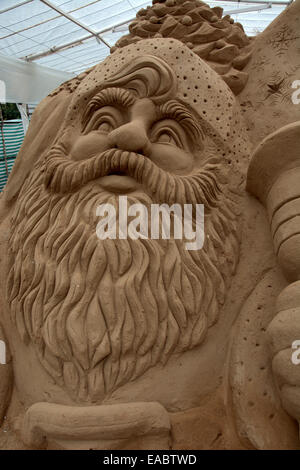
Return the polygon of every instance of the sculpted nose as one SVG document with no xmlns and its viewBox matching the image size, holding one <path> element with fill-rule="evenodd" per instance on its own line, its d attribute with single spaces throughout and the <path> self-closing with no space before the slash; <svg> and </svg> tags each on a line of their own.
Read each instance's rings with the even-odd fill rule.
<svg viewBox="0 0 300 470">
<path fill-rule="evenodd" d="M 125 151 L 130 151 L 138 153 L 141 153 L 146 156 L 149 152 L 150 142 L 147 136 L 146 132 L 144 128 L 141 124 L 135 122 L 131 122 L 123 125 L 116 129 L 111 132 L 108 137 L 111 146 Z"/>
</svg>

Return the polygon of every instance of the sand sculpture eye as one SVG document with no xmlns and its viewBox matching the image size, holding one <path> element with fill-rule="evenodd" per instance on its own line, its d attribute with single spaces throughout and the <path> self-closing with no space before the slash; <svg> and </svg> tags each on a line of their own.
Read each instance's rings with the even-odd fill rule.
<svg viewBox="0 0 300 470">
<path fill-rule="evenodd" d="M 180 125 L 176 121 L 169 119 L 165 119 L 156 123 L 155 123 L 151 130 L 150 140 L 154 143 L 167 144 L 175 146 L 184 149 L 188 149 L 188 145 L 186 135 L 184 131 Z"/>
<path fill-rule="evenodd" d="M 175 145 L 177 145 L 176 139 L 173 137 L 172 133 L 166 130 L 167 131 L 162 131 L 158 137 L 157 137 L 156 141 L 160 143 L 169 143 Z"/>
<path fill-rule="evenodd" d="M 110 106 L 105 106 L 95 112 L 91 117 L 84 130 L 84 134 L 94 131 L 98 131 L 107 134 L 123 124 L 123 120 L 122 113 L 117 109 Z"/>
<path fill-rule="evenodd" d="M 97 130 L 104 133 L 108 133 L 112 131 L 115 127 L 114 123 L 112 122 L 111 121 L 110 117 L 103 117 L 96 127 Z"/>
</svg>

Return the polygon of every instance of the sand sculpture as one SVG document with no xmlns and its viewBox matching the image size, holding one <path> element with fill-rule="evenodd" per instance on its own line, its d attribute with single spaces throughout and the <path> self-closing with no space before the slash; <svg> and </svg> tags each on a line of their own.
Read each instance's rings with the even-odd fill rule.
<svg viewBox="0 0 300 470">
<path fill-rule="evenodd" d="M 0 340 L 6 345 L 6 362 L 0 366 L 0 448 L 127 449 L 199 449 L 299 449 L 300 393 L 300 369 L 290 361 L 293 340 L 300 340 L 298 315 L 300 271 L 299 246 L 299 124 L 295 105 L 285 97 L 281 86 L 268 83 L 280 62 L 277 41 L 288 23 L 290 49 L 299 47 L 300 2 L 293 3 L 258 39 L 248 39 L 241 27 L 217 9 L 195 1 L 166 0 L 138 13 L 129 35 L 119 41 L 107 60 L 57 89 L 38 106 L 1 200 L 1 284 Z M 205 204 L 205 240 L 202 250 L 187 251 L 182 239 L 98 239 L 96 208 L 101 203 L 110 204 L 118 211 L 119 195 L 127 195 L 129 204 Z M 285 88 L 297 78 L 297 55 L 291 55 L 285 75 Z M 274 118 L 258 127 L 255 118 L 263 112 L 270 118 L 275 92 L 286 99 L 277 100 Z M 257 68 L 262 60 L 269 69 L 261 72 L 260 94 L 268 93 L 265 100 L 257 100 Z"/>
</svg>

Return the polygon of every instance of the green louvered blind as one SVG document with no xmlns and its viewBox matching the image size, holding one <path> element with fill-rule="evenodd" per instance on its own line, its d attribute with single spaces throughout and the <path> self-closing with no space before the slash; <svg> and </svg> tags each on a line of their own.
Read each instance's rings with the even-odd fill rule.
<svg viewBox="0 0 300 470">
<path fill-rule="evenodd" d="M 8 169 L 8 173 L 10 173 L 24 138 L 24 133 L 22 121 L 21 119 L 12 120 L 4 121 L 3 130 L 3 135 L 5 144 L 7 165 Z M 4 155 L 2 134 L 0 129 L 0 191 L 2 191 L 7 181 L 7 174 Z"/>
</svg>

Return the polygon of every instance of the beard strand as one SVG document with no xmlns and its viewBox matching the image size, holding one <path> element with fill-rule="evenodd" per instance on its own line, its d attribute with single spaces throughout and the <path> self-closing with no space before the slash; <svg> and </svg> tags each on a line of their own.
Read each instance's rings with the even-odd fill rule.
<svg viewBox="0 0 300 470">
<path fill-rule="evenodd" d="M 148 159 L 142 160 L 140 155 L 111 151 L 102 156 L 103 168 L 89 162 L 81 167 L 81 171 L 74 169 L 73 164 L 56 157 L 43 167 L 38 164 L 24 185 L 16 205 L 12 221 L 12 234 L 10 240 L 10 269 L 7 285 L 12 320 L 24 342 L 32 342 L 45 369 L 61 386 L 66 388 L 74 400 L 98 402 L 123 384 L 140 376 L 151 367 L 159 363 L 165 364 L 173 353 L 183 352 L 201 344 L 209 327 L 215 323 L 238 258 L 238 239 L 237 220 L 232 199 L 223 197 L 217 204 L 216 175 L 210 167 L 198 175 L 197 192 L 190 177 L 175 177 L 161 170 L 149 171 Z M 117 198 L 96 187 L 83 187 L 77 192 L 67 193 L 72 189 L 112 170 L 126 171 L 149 189 L 162 202 L 203 203 L 198 194 L 204 193 L 211 212 L 206 219 L 206 240 L 202 250 L 187 251 L 182 240 L 109 240 L 99 240 L 96 235 L 96 207 L 102 202 L 116 205 Z M 128 203 L 153 203 L 151 197 L 146 195 L 128 196 Z M 219 255 L 220 246 L 224 252 L 224 242 L 232 255 L 230 262 Z M 174 179 L 170 190 L 167 185 L 170 178 Z M 110 154 L 110 167 L 106 162 Z"/>
</svg>

